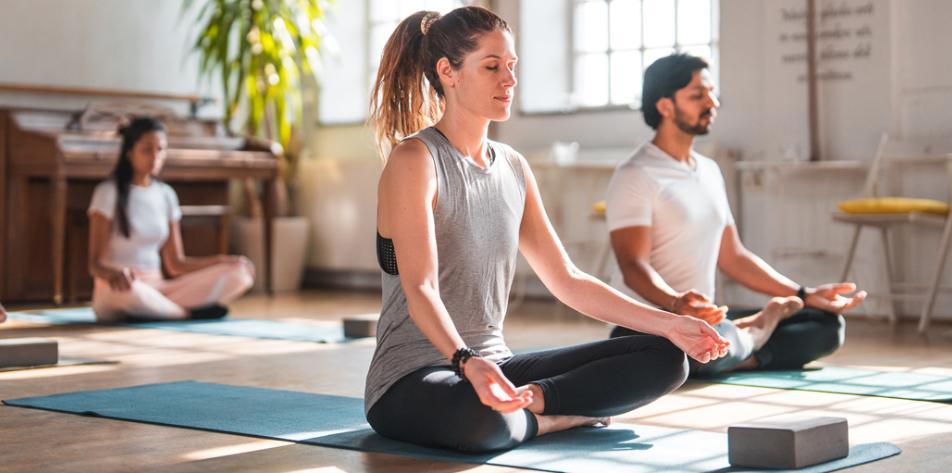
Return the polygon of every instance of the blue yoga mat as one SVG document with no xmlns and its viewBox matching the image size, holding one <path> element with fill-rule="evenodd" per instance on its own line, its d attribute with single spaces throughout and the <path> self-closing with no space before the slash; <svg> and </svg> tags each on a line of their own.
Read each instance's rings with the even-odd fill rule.
<svg viewBox="0 0 952 473">
<path fill-rule="evenodd" d="M 92 324 L 96 323 L 95 315 L 90 307 L 80 307 L 78 308 L 63 308 L 53 309 L 31 310 L 9 312 L 8 315 L 11 319 L 32 322 L 58 325 L 81 324 Z"/>
<path fill-rule="evenodd" d="M 817 370 L 763 371 L 754 371 L 738 372 L 699 380 L 725 384 L 795 390 L 800 390 L 928 401 L 952 402 L 952 378 L 934 375 L 900 372 L 890 372 L 840 367 L 828 366 Z"/>
<path fill-rule="evenodd" d="M 365 422 L 362 399 L 299 392 L 188 381 L 94 391 L 88 391 L 4 401 L 8 405 L 274 439 L 324 446 L 448 461 L 575 473 L 592 472 L 729 471 L 726 434 L 614 423 L 608 428 L 583 428 L 538 437 L 510 451 L 480 455 L 467 455 L 447 450 L 426 448 L 387 439 L 375 434 Z M 798 471 L 825 472 L 865 463 L 898 454 L 900 450 L 892 444 L 879 443 L 852 446 L 849 457 Z"/>
<path fill-rule="evenodd" d="M 238 336 L 254 338 L 333 343 L 351 340 L 344 337 L 341 324 L 315 325 L 266 320 L 225 318 L 213 320 L 198 320 L 143 322 L 117 324 L 126 327 L 157 329 L 184 332 L 228 336 Z M 8 313 L 11 319 L 58 325 L 73 324 L 90 324 L 97 323 L 92 308 L 66 308 Z"/>
</svg>

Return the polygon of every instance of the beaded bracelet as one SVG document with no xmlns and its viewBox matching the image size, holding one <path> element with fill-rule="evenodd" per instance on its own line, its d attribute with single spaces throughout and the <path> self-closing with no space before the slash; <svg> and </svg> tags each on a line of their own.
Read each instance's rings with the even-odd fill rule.
<svg viewBox="0 0 952 473">
<path fill-rule="evenodd" d="M 454 352 L 451 364 L 453 370 L 459 377 L 464 378 L 462 365 L 469 359 L 474 357 L 479 358 L 481 357 L 478 352 L 468 347 L 463 347 Z"/>
</svg>

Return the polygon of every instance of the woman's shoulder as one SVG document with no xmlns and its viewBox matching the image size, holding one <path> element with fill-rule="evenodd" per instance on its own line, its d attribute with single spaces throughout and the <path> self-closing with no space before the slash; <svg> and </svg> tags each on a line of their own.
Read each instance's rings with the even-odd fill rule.
<svg viewBox="0 0 952 473">
<path fill-rule="evenodd" d="M 114 191 L 116 190 L 116 183 L 113 178 L 109 178 L 98 183 L 95 187 L 95 191 L 99 191 L 101 190 L 105 191 L 109 190 Z"/>
<path fill-rule="evenodd" d="M 97 212 L 111 219 L 117 198 L 117 188 L 113 179 L 108 179 L 97 184 L 95 188 L 89 204 L 88 213 Z"/>
<path fill-rule="evenodd" d="M 387 160 L 386 168 L 391 171 L 402 169 L 432 166 L 431 152 L 427 144 L 423 140 L 418 138 L 416 134 L 405 139 L 396 145 L 391 151 Z"/>
<path fill-rule="evenodd" d="M 153 179 L 153 184 L 162 196 L 172 205 L 177 206 L 178 204 L 178 199 L 177 194 L 173 187 L 169 184 L 163 181 L 157 179 Z"/>
<path fill-rule="evenodd" d="M 429 154 L 429 152 L 425 135 L 421 132 L 416 134 L 409 136 L 402 140 L 394 146 L 391 152 L 391 157 L 395 155 L 420 154 Z"/>
<path fill-rule="evenodd" d="M 106 180 L 102 181 L 95 186 L 94 191 L 94 196 L 99 196 L 104 197 L 115 196 L 117 192 L 117 187 L 114 179 L 111 178 Z"/>
<path fill-rule="evenodd" d="M 524 156 L 513 147 L 505 143 L 492 140 L 489 140 L 489 144 L 496 155 L 497 158 L 502 158 L 509 162 L 517 173 L 524 174 L 526 170 L 530 168 L 528 161 Z"/>
<path fill-rule="evenodd" d="M 509 144 L 493 140 L 488 140 L 491 147 L 498 153 L 500 152 L 509 157 L 516 160 L 525 161 L 524 156 L 513 147 Z"/>
<path fill-rule="evenodd" d="M 171 193 L 175 193 L 174 188 L 169 184 L 163 181 L 158 179 L 154 179 L 153 181 L 157 188 L 164 192 Z"/>
</svg>

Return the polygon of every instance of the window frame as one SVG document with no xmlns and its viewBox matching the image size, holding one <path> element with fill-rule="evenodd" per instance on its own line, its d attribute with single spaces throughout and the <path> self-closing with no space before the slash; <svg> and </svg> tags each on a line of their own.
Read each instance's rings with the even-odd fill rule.
<svg viewBox="0 0 952 473">
<path fill-rule="evenodd" d="M 583 55 L 601 54 L 606 58 L 607 70 L 607 80 L 606 84 L 608 100 L 604 105 L 584 105 L 570 104 L 567 108 L 560 110 L 536 111 L 526 111 L 519 107 L 518 116 L 534 117 L 575 115 L 573 114 L 608 113 L 623 111 L 641 111 L 640 92 L 638 99 L 629 104 L 613 103 L 611 96 L 612 73 L 611 60 L 612 53 L 618 51 L 637 51 L 641 59 L 641 75 L 647 66 L 644 62 L 644 55 L 647 50 L 663 48 L 668 46 L 646 48 L 644 44 L 644 0 L 637 0 L 641 13 L 641 22 L 639 47 L 630 49 L 613 49 L 611 42 L 611 23 L 610 19 L 611 5 L 615 0 L 570 0 L 566 18 L 569 34 L 566 41 L 567 66 L 565 72 L 570 96 L 576 93 L 576 83 L 575 70 L 578 58 Z M 608 36 L 607 47 L 599 52 L 576 50 L 575 39 L 576 32 L 575 23 L 576 8 L 579 4 L 595 2 L 605 3 L 608 13 L 606 17 Z M 719 49 L 720 45 L 719 28 L 720 0 L 710 0 L 710 37 L 708 43 L 696 43 L 684 45 L 678 42 L 678 7 L 681 0 L 669 0 L 674 2 L 674 42 L 670 47 L 676 52 L 682 52 L 684 47 L 709 47 L 711 52 L 709 59 L 711 73 L 716 83 L 719 78 Z"/>
<path fill-rule="evenodd" d="M 365 46 L 361 52 L 361 61 L 364 102 L 364 118 L 357 120 L 325 121 L 318 112 L 316 120 L 318 126 L 323 128 L 342 127 L 349 127 L 366 124 L 369 118 L 369 101 L 371 97 L 373 84 L 376 74 L 378 64 L 373 63 L 375 55 L 373 40 L 374 29 L 378 26 L 392 22 L 394 20 L 380 21 L 374 21 L 372 8 L 375 0 L 363 0 L 364 12 L 362 20 L 363 37 Z M 454 4 L 453 8 L 469 5 L 480 4 L 480 2 L 471 0 L 448 0 Z M 399 17 L 396 24 L 401 21 L 406 17 Z M 424 0 L 424 8 L 426 8 L 426 1 Z M 323 93 L 319 90 L 319 96 Z"/>
</svg>

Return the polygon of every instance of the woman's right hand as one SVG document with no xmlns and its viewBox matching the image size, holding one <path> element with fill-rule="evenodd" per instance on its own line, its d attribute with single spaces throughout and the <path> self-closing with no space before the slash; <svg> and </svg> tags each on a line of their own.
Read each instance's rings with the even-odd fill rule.
<svg viewBox="0 0 952 473">
<path fill-rule="evenodd" d="M 133 282 L 135 281 L 135 274 L 128 268 L 123 268 L 119 269 L 112 270 L 107 280 L 109 285 L 114 291 L 122 292 L 130 290 Z"/>
<path fill-rule="evenodd" d="M 690 357 L 701 363 L 706 363 L 727 355 L 730 342 L 719 335 L 715 329 L 702 320 L 689 316 L 677 316 L 673 327 L 669 332 L 667 338 Z"/>
<path fill-rule="evenodd" d="M 472 357 L 465 361 L 462 366 L 463 374 L 473 387 L 482 403 L 497 411 L 504 413 L 510 413 L 528 407 L 532 402 L 532 393 L 528 390 L 519 393 L 515 387 L 504 375 L 495 363 L 478 357 Z"/>
</svg>

